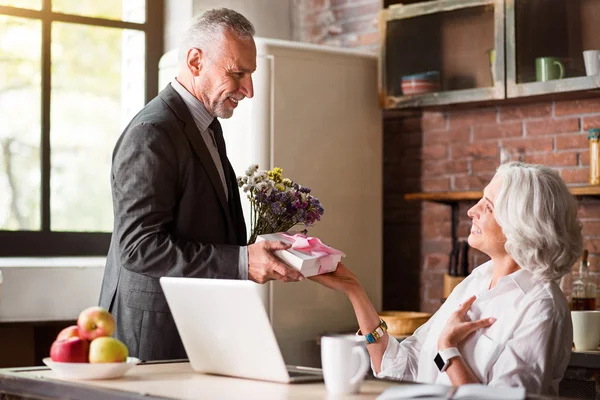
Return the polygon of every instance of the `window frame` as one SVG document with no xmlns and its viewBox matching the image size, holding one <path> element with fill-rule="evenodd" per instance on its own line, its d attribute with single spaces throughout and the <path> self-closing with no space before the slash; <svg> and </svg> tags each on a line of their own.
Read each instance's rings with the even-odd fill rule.
<svg viewBox="0 0 600 400">
<path fill-rule="evenodd" d="M 110 242 L 111 233 L 99 232 L 74 232 L 52 231 L 50 222 L 50 174 L 51 170 L 50 159 L 50 126 L 51 82 L 51 27 L 53 22 L 63 22 L 92 26 L 129 29 L 145 32 L 145 72 L 146 76 L 144 100 L 146 104 L 158 94 L 158 64 L 163 52 L 164 0 L 146 0 L 146 22 L 138 23 L 62 13 L 52 11 L 51 0 L 42 0 L 42 10 L 36 10 L 0 5 L 0 15 L 4 15 L 38 20 L 42 23 L 41 66 L 41 124 L 40 153 L 41 188 L 41 227 L 39 231 L 14 231 L 0 230 L 0 257 L 101 256 L 106 256 Z"/>
</svg>

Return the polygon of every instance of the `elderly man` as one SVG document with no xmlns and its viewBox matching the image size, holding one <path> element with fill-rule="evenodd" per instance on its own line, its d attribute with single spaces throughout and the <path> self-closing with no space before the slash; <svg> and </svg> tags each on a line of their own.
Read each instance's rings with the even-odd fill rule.
<svg viewBox="0 0 600 400">
<path fill-rule="evenodd" d="M 100 297 L 100 305 L 110 310 L 116 320 L 116 337 L 127 345 L 131 355 L 146 360 L 186 358 L 186 354 L 159 283 L 162 276 L 234 279 L 249 279 L 262 284 L 270 280 L 295 281 L 305 279 L 300 273 L 277 261 L 270 252 L 287 247 L 279 242 L 262 242 L 246 246 L 246 229 L 234 172 L 227 157 L 222 130 L 217 118 L 230 118 L 240 100 L 253 97 L 252 74 L 256 67 L 256 49 L 253 38 L 254 28 L 246 18 L 233 10 L 218 9 L 208 11 L 196 18 L 186 32 L 180 50 L 181 67 L 178 76 L 131 121 L 120 137 L 114 150 L 111 179 L 115 221 Z M 210 307 L 207 303 L 196 307 Z"/>
</svg>

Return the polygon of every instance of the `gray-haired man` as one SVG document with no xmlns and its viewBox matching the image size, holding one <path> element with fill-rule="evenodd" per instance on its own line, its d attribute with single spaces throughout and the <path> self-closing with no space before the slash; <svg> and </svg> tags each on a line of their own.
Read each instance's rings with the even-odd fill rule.
<svg viewBox="0 0 600 400">
<path fill-rule="evenodd" d="M 295 281 L 304 279 L 300 273 L 287 267 L 272 256 L 271 251 L 287 247 L 278 242 L 263 242 L 246 246 L 246 229 L 234 172 L 227 158 L 221 127 L 216 117 L 230 118 L 239 101 L 253 96 L 252 74 L 256 68 L 256 49 L 253 38 L 254 28 L 246 18 L 232 9 L 209 10 L 196 18 L 185 34 L 180 51 L 181 68 L 177 77 L 131 121 L 120 137 L 114 150 L 111 179 L 115 221 L 100 297 L 100 305 L 110 310 L 116 320 L 116 337 L 127 345 L 131 355 L 146 360 L 187 358 L 159 282 L 161 276 L 236 279 L 249 279 L 262 284 L 270 280 Z M 211 307 L 207 303 L 197 307 Z"/>
</svg>

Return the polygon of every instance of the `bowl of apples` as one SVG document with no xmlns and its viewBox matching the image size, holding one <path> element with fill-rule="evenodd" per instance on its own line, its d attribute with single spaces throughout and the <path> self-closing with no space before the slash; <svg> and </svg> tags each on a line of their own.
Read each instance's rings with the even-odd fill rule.
<svg viewBox="0 0 600 400">
<path fill-rule="evenodd" d="M 62 330 L 57 336 L 50 349 L 50 357 L 44 358 L 43 362 L 60 378 L 76 380 L 109 379 L 114 379 L 122 377 L 135 365 L 139 363 L 139 359 L 128 356 L 128 350 L 125 344 L 112 336 L 115 329 L 115 322 L 113 317 L 106 309 L 99 307 L 89 307 L 81 312 L 77 320 L 77 325 L 70 326 Z"/>
</svg>

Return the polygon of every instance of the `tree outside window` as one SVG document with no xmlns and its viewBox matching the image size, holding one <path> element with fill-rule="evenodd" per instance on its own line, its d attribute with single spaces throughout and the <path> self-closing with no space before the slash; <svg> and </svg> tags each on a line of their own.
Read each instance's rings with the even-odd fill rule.
<svg viewBox="0 0 600 400">
<path fill-rule="evenodd" d="M 73 247 L 73 239 L 82 240 L 88 239 L 96 244 L 81 253 L 105 254 L 113 223 L 110 177 L 111 154 L 117 138 L 130 120 L 157 91 L 157 67 L 162 45 L 162 11 L 158 2 L 153 4 L 155 10 L 143 0 L 0 0 L 0 133 L 0 255 L 51 255 L 24 249 L 28 246 L 52 243 L 54 255 L 78 253 Z M 11 240 L 17 236 L 30 242 L 19 251 L 19 242 Z M 8 239 L 12 245 L 2 246 Z M 149 39 L 156 43 L 148 47 Z"/>
</svg>

